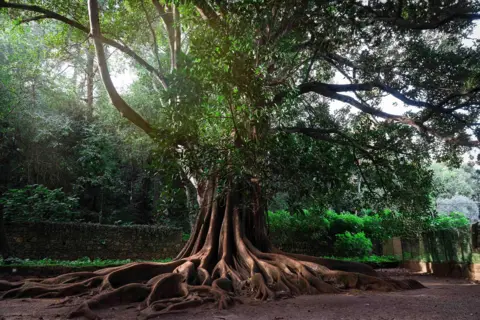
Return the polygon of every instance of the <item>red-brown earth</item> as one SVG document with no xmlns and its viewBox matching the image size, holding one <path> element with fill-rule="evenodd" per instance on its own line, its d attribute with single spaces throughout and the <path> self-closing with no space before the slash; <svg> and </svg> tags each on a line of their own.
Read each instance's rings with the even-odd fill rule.
<svg viewBox="0 0 480 320">
<path fill-rule="evenodd" d="M 380 320 L 407 319 L 470 319 L 475 320 L 480 319 L 480 285 L 462 279 L 440 278 L 428 275 L 413 274 L 401 269 L 380 270 L 380 273 L 397 279 L 410 278 L 416 279 L 426 286 L 426 289 L 413 290 L 385 293 L 378 292 L 350 291 L 344 294 L 325 294 L 310 296 L 300 296 L 295 298 L 276 301 L 262 302 L 248 300 L 227 310 L 218 310 L 211 305 L 185 311 L 175 314 L 162 315 L 159 319 L 172 320 L 185 320 L 189 319 L 202 320 L 241 320 L 245 319 L 274 320 L 300 319 L 304 320 L 331 319 L 339 320 L 344 319 L 355 319 L 359 320 L 370 319 Z M 22 299 L 0 301 L 0 319 L 5 320 L 36 319 L 40 320 L 63 319 L 70 309 L 82 301 L 76 298 L 61 307 L 51 307 L 55 303 L 63 299 Z M 136 305 L 128 305 L 97 312 L 104 319 L 113 319 L 124 320 L 137 319 Z"/>
</svg>

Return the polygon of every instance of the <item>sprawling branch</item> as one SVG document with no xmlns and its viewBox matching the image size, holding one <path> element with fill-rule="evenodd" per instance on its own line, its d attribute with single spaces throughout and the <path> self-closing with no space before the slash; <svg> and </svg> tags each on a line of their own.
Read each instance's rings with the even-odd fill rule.
<svg viewBox="0 0 480 320">
<path fill-rule="evenodd" d="M 406 104 L 417 107 L 431 109 L 440 112 L 446 112 L 446 110 L 438 106 L 426 102 L 410 99 L 399 91 L 391 87 L 377 82 L 365 83 L 337 84 L 330 84 L 319 82 L 308 82 L 302 84 L 297 87 L 297 93 L 300 95 L 311 92 L 314 92 L 322 95 L 329 96 L 334 93 L 342 92 L 371 91 L 376 88 L 388 93 L 400 100 Z M 281 92 L 275 96 L 273 102 L 278 104 L 282 102 L 287 96 L 289 92 Z"/>
<path fill-rule="evenodd" d="M 122 115 L 134 124 L 151 136 L 154 134 L 153 128 L 121 98 L 114 86 L 109 73 L 102 41 L 101 40 L 101 33 L 99 19 L 98 5 L 97 0 L 89 0 L 88 5 L 91 33 L 93 39 L 100 72 L 103 82 L 113 104 Z"/>
<path fill-rule="evenodd" d="M 422 121 L 416 120 L 409 117 L 391 114 L 371 106 L 350 96 L 338 93 L 343 92 L 370 91 L 375 87 L 391 94 L 405 103 L 409 105 L 425 108 L 435 112 L 448 114 L 449 110 L 444 109 L 443 107 L 425 102 L 414 100 L 407 97 L 395 89 L 378 83 L 348 84 L 329 84 L 318 82 L 310 82 L 299 85 L 295 93 L 296 96 L 312 92 L 319 94 L 325 97 L 346 103 L 365 113 L 390 121 L 406 124 L 414 128 L 418 131 L 424 134 L 430 134 L 446 142 L 467 146 L 476 146 L 480 145 L 480 141 L 473 141 L 461 139 L 453 136 L 447 136 L 428 126 Z M 288 92 L 282 92 L 274 96 L 273 103 L 277 104 L 282 102 L 289 94 Z M 310 135 L 304 130 L 303 134 Z"/>
<path fill-rule="evenodd" d="M 37 16 L 36 19 L 31 18 L 31 21 L 49 18 L 65 23 L 85 33 L 89 34 L 89 29 L 80 23 L 57 13 L 36 5 L 32 5 L 13 3 L 0 0 L 0 8 L 10 8 L 39 13 L 44 14 L 41 16 Z M 164 89 L 168 89 L 166 80 L 162 74 L 127 46 L 105 37 L 100 34 L 97 39 L 101 42 L 116 48 L 122 52 L 129 56 L 155 76 L 156 76 L 161 83 Z"/>
<path fill-rule="evenodd" d="M 29 18 L 23 19 L 20 22 L 19 20 L 19 24 L 28 23 L 33 21 L 37 21 L 45 19 L 49 18 L 48 17 L 47 15 L 40 15 Z M 1 6 L 1 1 L 0 4 Z"/>
</svg>

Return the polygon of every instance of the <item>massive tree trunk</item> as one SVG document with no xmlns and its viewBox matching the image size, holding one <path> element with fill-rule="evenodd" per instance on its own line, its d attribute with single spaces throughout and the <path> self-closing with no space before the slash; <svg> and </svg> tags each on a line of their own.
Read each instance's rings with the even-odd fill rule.
<svg viewBox="0 0 480 320">
<path fill-rule="evenodd" d="M 211 179 L 203 184 L 200 200 L 200 211 L 191 238 L 175 259 L 169 263 L 133 263 L 122 266 L 104 269 L 94 272 L 81 272 L 62 275 L 51 279 L 32 279 L 16 283 L 0 282 L 0 291 L 5 291 L 2 298 L 38 297 L 47 298 L 82 295 L 91 291 L 94 295 L 72 312 L 70 316 L 85 316 L 90 319 L 98 319 L 92 310 L 133 302 L 140 302 L 140 316 L 146 319 L 160 314 L 209 302 L 216 302 L 220 308 L 228 308 L 241 295 L 263 300 L 295 296 L 301 294 L 334 293 L 348 289 L 379 290 L 383 291 L 418 288 L 423 287 L 416 281 L 400 281 L 378 277 L 375 271 L 366 265 L 285 253 L 274 249 L 267 236 L 264 209 L 258 181 L 251 179 L 240 184 L 229 183 L 220 195 L 216 179 Z"/>
</svg>

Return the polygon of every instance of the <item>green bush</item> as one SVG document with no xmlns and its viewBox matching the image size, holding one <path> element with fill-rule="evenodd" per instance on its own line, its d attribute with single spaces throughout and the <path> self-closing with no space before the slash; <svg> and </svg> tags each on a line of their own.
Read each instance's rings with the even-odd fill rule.
<svg viewBox="0 0 480 320">
<path fill-rule="evenodd" d="M 68 196 L 60 189 L 51 190 L 42 185 L 30 185 L 20 189 L 11 189 L 4 194 L 0 201 L 3 206 L 6 221 L 14 221 L 18 222 L 33 221 L 45 221 L 66 222 L 78 220 L 78 199 L 74 197 Z"/>
<path fill-rule="evenodd" d="M 463 213 L 453 212 L 447 215 L 440 215 L 434 218 L 429 221 L 429 229 L 433 231 L 461 229 L 468 228 L 470 224 L 469 219 L 467 219 Z"/>
<path fill-rule="evenodd" d="M 337 234 L 341 234 L 346 232 L 357 233 L 363 231 L 364 227 L 364 222 L 362 218 L 353 214 L 347 212 L 338 214 L 333 211 L 329 210 L 325 214 L 326 218 L 330 221 L 330 234 L 333 236 Z"/>
<path fill-rule="evenodd" d="M 369 209 L 362 210 L 359 216 L 346 212 L 340 214 L 330 210 L 325 211 L 317 208 L 307 210 L 303 210 L 301 214 L 291 214 L 287 211 L 268 212 L 270 231 L 275 235 L 274 240 L 281 244 L 285 244 L 293 242 L 302 242 L 311 243 L 312 246 L 325 248 L 324 253 L 333 254 L 328 248 L 338 247 L 338 255 L 350 256 L 339 248 L 346 244 L 337 244 L 339 237 L 345 242 L 354 238 L 361 242 L 360 246 L 371 250 L 372 242 L 379 243 L 398 235 L 406 239 L 415 239 L 427 232 L 442 232 L 442 236 L 453 241 L 459 238 L 469 238 L 462 234 L 469 232 L 469 220 L 462 213 L 454 213 L 432 217 L 410 215 L 386 210 L 375 212 Z M 363 254 L 364 250 L 360 250 L 354 255 Z"/>
<path fill-rule="evenodd" d="M 367 238 L 363 232 L 355 234 L 346 231 L 345 233 L 336 235 L 336 240 L 334 246 L 334 251 L 337 256 L 344 257 L 364 257 L 372 253 L 372 244 L 371 240 Z"/>
<path fill-rule="evenodd" d="M 303 210 L 303 214 L 292 215 L 288 211 L 282 210 L 274 213 L 270 211 L 268 216 L 270 231 L 276 235 L 276 240 L 282 241 L 286 241 L 295 239 L 295 241 L 324 241 L 327 237 L 330 226 L 330 222 L 325 217 L 312 213 L 307 210 Z"/>
</svg>

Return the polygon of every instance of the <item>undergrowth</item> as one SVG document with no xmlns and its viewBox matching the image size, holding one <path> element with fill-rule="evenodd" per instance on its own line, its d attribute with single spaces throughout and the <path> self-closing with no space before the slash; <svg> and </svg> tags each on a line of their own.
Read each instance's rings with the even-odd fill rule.
<svg viewBox="0 0 480 320">
<path fill-rule="evenodd" d="M 22 259 L 16 258 L 10 258 L 8 262 L 0 258 L 0 266 L 32 266 L 36 267 L 49 266 L 80 267 L 101 267 L 110 266 L 121 265 L 133 262 L 141 262 L 147 260 L 136 260 L 126 259 L 122 260 L 118 259 L 115 260 L 111 259 L 92 259 L 86 257 L 76 260 L 59 260 L 51 259 L 47 258 L 39 260 Z M 172 261 L 171 257 L 166 259 L 152 260 L 147 261 L 160 262 L 168 262 Z"/>
<path fill-rule="evenodd" d="M 91 259 L 86 257 L 76 260 L 58 260 L 46 258 L 40 260 L 36 260 L 13 258 L 10 259 L 8 264 L 4 260 L 0 258 L 0 266 L 5 266 L 7 265 L 12 267 L 19 266 L 45 267 L 50 266 L 79 267 L 102 267 L 127 264 L 133 262 L 142 262 L 146 261 L 161 262 L 169 262 L 173 260 L 171 258 L 156 260 L 136 260 L 126 259 L 122 260 L 118 259 L 117 260 L 107 259 Z M 351 258 L 337 257 L 333 256 L 323 257 L 327 258 L 340 260 L 367 263 L 381 263 L 396 262 L 400 260 L 393 256 L 382 256 L 370 255 L 370 256 Z"/>
</svg>

